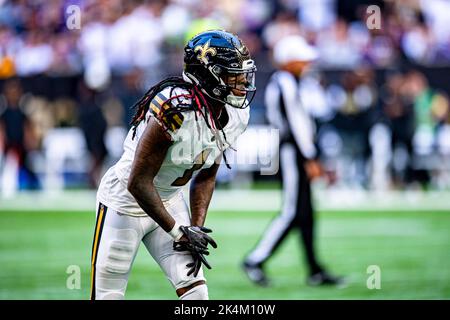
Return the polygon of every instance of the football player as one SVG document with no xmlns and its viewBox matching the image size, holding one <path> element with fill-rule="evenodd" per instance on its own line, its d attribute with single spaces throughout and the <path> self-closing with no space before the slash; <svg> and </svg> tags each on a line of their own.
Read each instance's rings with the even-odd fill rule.
<svg viewBox="0 0 450 320">
<path fill-rule="evenodd" d="M 184 69 L 182 77 L 171 77 L 155 85 L 135 105 L 136 111 L 131 128 L 124 143 L 124 152 L 120 160 L 104 174 L 97 195 L 97 215 L 92 252 L 91 299 L 123 299 L 132 265 L 141 241 L 170 281 L 180 299 L 208 299 L 208 292 L 202 266 L 210 267 L 205 257 L 209 252 L 209 245 L 216 248 L 216 242 L 207 234 L 212 231 L 204 226 L 205 220 L 215 184 L 215 177 L 222 158 L 228 166 L 223 152 L 234 143 L 247 127 L 249 116 L 249 105 L 255 92 L 255 65 L 247 48 L 237 36 L 221 30 L 213 30 L 198 34 L 187 43 L 184 54 Z M 189 210 L 181 189 L 191 180 Z"/>
</svg>

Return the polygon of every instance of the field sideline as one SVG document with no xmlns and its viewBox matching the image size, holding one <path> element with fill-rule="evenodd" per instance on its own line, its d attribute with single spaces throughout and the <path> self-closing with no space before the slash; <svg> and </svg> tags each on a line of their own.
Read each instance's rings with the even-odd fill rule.
<svg viewBox="0 0 450 320">
<path fill-rule="evenodd" d="M 240 270 L 239 265 L 244 254 L 252 247 L 275 212 L 235 211 L 231 212 L 214 210 L 209 214 L 207 225 L 214 229 L 214 234 L 219 246 L 209 258 L 214 269 L 206 271 L 211 299 L 450 299 L 450 212 L 445 210 L 400 212 L 396 211 L 373 212 L 361 211 L 319 211 L 318 244 L 322 260 L 333 272 L 347 276 L 349 282 L 347 288 L 311 288 L 305 285 L 305 275 L 302 252 L 298 248 L 298 234 L 293 233 L 268 264 L 268 271 L 275 285 L 266 289 L 254 287 Z M 90 252 L 95 218 L 91 211 L 10 211 L 0 208 L 0 261 L 2 268 L 0 275 L 0 299 L 87 299 L 89 295 Z M 127 292 L 127 299 L 176 299 L 175 293 L 156 264 L 141 245 L 131 276 Z M 368 265 L 378 265 L 381 269 L 381 290 L 369 290 L 366 286 Z M 69 265 L 78 265 L 81 270 L 81 289 L 69 290 L 66 286 L 67 277 L 66 270 Z"/>
</svg>

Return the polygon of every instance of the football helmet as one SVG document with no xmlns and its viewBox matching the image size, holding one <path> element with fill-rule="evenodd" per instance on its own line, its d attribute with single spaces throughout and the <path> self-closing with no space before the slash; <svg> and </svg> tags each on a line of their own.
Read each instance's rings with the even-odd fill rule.
<svg viewBox="0 0 450 320">
<path fill-rule="evenodd" d="M 241 40 L 234 34 L 221 30 L 211 30 L 200 33 L 189 40 L 184 50 L 184 69 L 183 76 L 198 86 L 202 92 L 212 99 L 237 108 L 246 108 L 250 103 L 256 91 L 255 82 L 255 77 L 256 67 L 247 48 Z"/>
</svg>

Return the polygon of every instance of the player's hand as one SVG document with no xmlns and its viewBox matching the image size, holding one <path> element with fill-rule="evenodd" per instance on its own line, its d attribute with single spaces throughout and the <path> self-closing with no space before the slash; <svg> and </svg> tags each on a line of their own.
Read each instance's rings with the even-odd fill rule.
<svg viewBox="0 0 450 320">
<path fill-rule="evenodd" d="M 195 247 L 207 249 L 209 243 L 213 248 L 217 248 L 217 243 L 206 233 L 210 233 L 213 231 L 205 227 L 193 226 L 181 226 L 180 228 L 187 240 L 191 245 Z"/>
<path fill-rule="evenodd" d="M 194 261 L 186 265 L 189 269 L 190 268 L 187 274 L 189 277 L 192 273 L 196 278 L 200 269 L 202 264 L 203 264 L 209 269 L 211 269 L 211 267 L 207 260 L 206 261 L 205 255 L 209 255 L 208 251 L 205 253 L 191 252 Z"/>
<path fill-rule="evenodd" d="M 173 244 L 173 249 L 176 251 L 182 252 L 183 251 L 187 251 L 191 253 L 196 253 L 205 255 L 209 255 L 209 252 L 207 248 L 203 246 L 198 246 L 194 245 L 188 241 L 187 241 L 185 237 L 182 237 L 179 241 L 175 241 Z"/>
<path fill-rule="evenodd" d="M 309 160 L 305 162 L 305 170 L 307 174 L 308 177 L 311 181 L 320 177 L 323 176 L 324 172 L 324 171 L 319 161 L 315 160 Z"/>
<path fill-rule="evenodd" d="M 210 243 L 215 249 L 217 246 L 216 242 L 207 234 L 213 231 L 209 229 L 204 227 L 184 226 L 179 227 L 183 232 L 183 237 L 178 241 L 174 242 L 173 247 L 175 251 L 186 251 L 190 252 L 193 258 L 193 262 L 186 265 L 189 269 L 190 268 L 187 274 L 189 277 L 192 273 L 195 277 L 197 276 L 203 263 L 209 270 L 211 267 L 207 260 L 206 261 L 205 255 L 210 255 L 207 247 Z"/>
<path fill-rule="evenodd" d="M 174 242 L 173 247 L 175 251 L 188 251 L 191 255 L 194 261 L 186 265 L 189 269 L 187 274 L 189 277 L 192 273 L 196 278 L 200 270 L 202 263 L 209 269 L 211 269 L 211 267 L 207 260 L 206 261 L 205 255 L 209 255 L 209 252 L 206 247 L 200 246 L 196 246 L 191 243 L 183 236 L 179 241 Z"/>
</svg>

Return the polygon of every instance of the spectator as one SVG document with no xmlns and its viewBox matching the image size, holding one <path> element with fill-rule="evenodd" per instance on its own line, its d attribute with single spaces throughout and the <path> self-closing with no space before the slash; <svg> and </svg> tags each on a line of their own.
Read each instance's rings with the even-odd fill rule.
<svg viewBox="0 0 450 320">
<path fill-rule="evenodd" d="M 394 186 L 398 186 L 411 181 L 412 171 L 412 166 L 413 146 L 412 142 L 415 129 L 415 122 L 413 102 L 406 92 L 404 87 L 405 81 L 405 76 L 399 73 L 395 73 L 388 76 L 385 89 L 382 94 L 383 111 L 387 118 L 389 127 L 391 131 L 391 147 L 393 154 L 391 165 L 391 173 Z M 403 156 L 396 151 L 401 148 Z"/>
<path fill-rule="evenodd" d="M 92 163 L 89 173 L 89 183 L 92 188 L 96 188 L 100 180 L 102 172 L 102 166 L 107 155 L 107 151 L 104 140 L 107 127 L 107 124 L 102 111 L 96 101 L 96 92 L 86 86 L 85 82 L 80 82 L 79 87 L 79 96 L 80 100 L 78 122 L 84 134 L 88 151 L 91 155 Z"/>
<path fill-rule="evenodd" d="M 3 92 L 5 107 L 4 111 L 0 114 L 0 135 L 3 139 L 4 153 L 6 159 L 12 159 L 17 162 L 15 168 L 18 168 L 19 189 L 34 189 L 38 187 L 39 183 L 37 177 L 28 163 L 28 154 L 31 149 L 35 147 L 35 142 L 32 129 L 31 124 L 27 116 L 21 109 L 21 100 L 23 96 L 22 88 L 18 79 L 11 79 L 4 83 Z"/>
<path fill-rule="evenodd" d="M 376 87 L 374 83 L 374 75 L 371 69 L 360 68 L 354 71 L 350 71 L 343 74 L 341 80 L 342 87 L 336 85 L 333 91 L 339 92 L 340 99 L 335 99 L 339 102 L 334 106 L 338 108 L 337 113 L 333 121 L 340 134 L 341 138 L 344 143 L 343 156 L 351 162 L 344 167 L 348 168 L 354 166 L 354 170 L 345 170 L 343 178 L 349 182 L 356 182 L 357 185 L 367 187 L 369 180 L 367 165 L 371 155 L 371 151 L 369 141 L 369 133 L 374 123 L 376 111 L 377 99 L 378 99 Z"/>
</svg>

